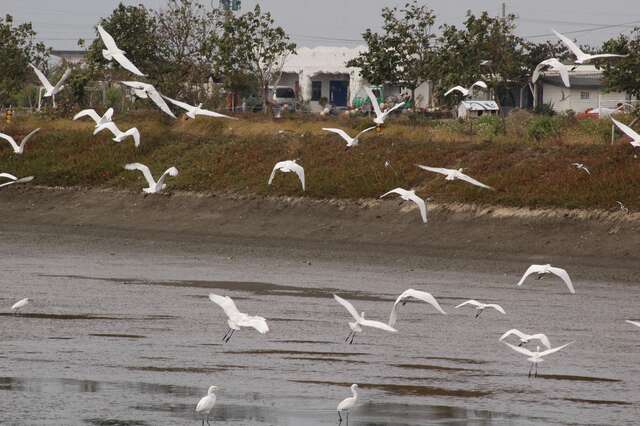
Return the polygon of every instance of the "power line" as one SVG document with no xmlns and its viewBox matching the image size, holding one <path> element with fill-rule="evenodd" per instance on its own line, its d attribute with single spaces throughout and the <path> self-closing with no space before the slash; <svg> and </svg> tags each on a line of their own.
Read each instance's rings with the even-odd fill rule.
<svg viewBox="0 0 640 426">
<path fill-rule="evenodd" d="M 632 21 L 628 22 L 619 24 L 603 25 L 593 28 L 584 29 L 568 31 L 563 32 L 563 34 L 576 34 L 581 33 L 592 32 L 606 29 L 617 28 L 631 25 L 636 24 L 640 24 L 640 21 Z M 529 39 L 536 38 L 549 37 L 555 35 L 552 33 L 547 33 L 543 34 L 539 34 L 535 35 L 523 36 L 523 38 Z"/>
</svg>

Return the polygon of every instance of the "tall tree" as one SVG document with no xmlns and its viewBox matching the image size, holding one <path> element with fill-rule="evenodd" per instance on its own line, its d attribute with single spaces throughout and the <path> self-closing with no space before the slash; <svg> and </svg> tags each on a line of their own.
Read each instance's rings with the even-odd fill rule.
<svg viewBox="0 0 640 426">
<path fill-rule="evenodd" d="M 636 27 L 630 34 L 622 34 L 615 38 L 606 41 L 603 45 L 603 51 L 607 53 L 625 54 L 630 56 L 624 58 L 620 58 L 603 62 L 604 72 L 604 76 L 606 80 L 609 91 L 616 91 L 625 92 L 635 97 L 640 97 L 640 27 Z"/>
<path fill-rule="evenodd" d="M 217 60 L 217 32 L 220 27 L 221 14 L 216 10 L 208 10 L 203 4 L 196 0 L 169 0 L 167 8 L 157 13 L 157 24 L 159 51 L 161 62 L 161 73 L 156 77 L 162 90 L 169 94 L 187 96 L 191 97 L 194 102 L 205 94 L 203 90 L 202 84 L 207 82 L 212 72 L 212 63 Z"/>
<path fill-rule="evenodd" d="M 431 67 L 434 56 L 434 42 L 436 38 L 432 31 L 436 17 L 433 10 L 424 5 L 419 5 L 417 0 L 413 0 L 405 4 L 403 8 L 384 8 L 382 12 L 383 24 L 382 33 L 375 33 L 369 28 L 361 35 L 367 44 L 367 50 L 348 62 L 347 66 L 360 68 L 363 78 L 374 84 L 390 83 L 404 86 L 411 90 L 412 99 L 415 103 L 415 89 L 432 77 Z"/>
<path fill-rule="evenodd" d="M 0 24 L 0 105 L 15 103 L 15 96 L 23 87 L 32 72 L 28 64 L 31 63 L 46 71 L 50 51 L 43 43 L 34 41 L 36 34 L 32 27 L 31 23 L 24 23 L 15 27 L 11 15 L 7 15 Z"/>
<path fill-rule="evenodd" d="M 462 29 L 458 29 L 454 26 L 444 25 L 440 41 L 438 61 L 441 91 L 455 84 L 469 85 L 479 78 L 483 78 L 494 92 L 497 104 L 502 107 L 510 95 L 510 87 L 526 85 L 530 75 L 526 46 L 526 42 L 515 34 L 516 24 L 516 15 L 508 15 L 504 17 L 492 17 L 486 11 L 477 17 L 469 11 Z"/>
<path fill-rule="evenodd" d="M 262 94 L 264 111 L 267 111 L 269 86 L 275 84 L 280 77 L 283 65 L 287 56 L 295 53 L 296 46 L 290 39 L 282 27 L 276 26 L 274 20 L 269 12 L 263 13 L 258 4 L 253 10 L 237 17 L 228 12 L 222 22 L 223 29 L 218 40 L 219 60 L 213 65 L 218 76 L 237 76 L 241 74 L 248 74 L 253 76 L 258 83 Z"/>
</svg>

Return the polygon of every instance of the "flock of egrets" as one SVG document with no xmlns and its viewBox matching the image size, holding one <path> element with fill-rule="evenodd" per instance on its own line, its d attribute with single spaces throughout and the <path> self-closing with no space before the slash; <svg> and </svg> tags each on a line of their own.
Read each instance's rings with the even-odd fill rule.
<svg viewBox="0 0 640 426">
<path fill-rule="evenodd" d="M 358 312 L 350 302 L 334 294 L 334 299 L 346 309 L 353 318 L 348 324 L 351 331 L 343 341 L 352 345 L 357 334 L 363 332 L 364 328 L 372 328 L 395 333 L 399 307 L 412 298 L 428 303 L 441 314 L 447 314 L 434 296 L 427 292 L 412 289 L 408 289 L 395 300 L 387 323 L 366 318 L 364 312 Z M 498 340 L 504 342 L 510 336 L 518 337 L 518 345 L 503 342 L 512 349 L 526 356 L 530 363 L 529 376 L 537 376 L 537 369 L 544 357 L 568 347 L 572 342 L 553 348 L 548 337 L 544 333 L 529 334 L 513 329 L 504 333 Z M 165 100 L 185 110 L 188 117 L 194 119 L 199 115 L 220 118 L 234 118 L 195 106 L 163 96 L 151 84 L 135 81 L 121 81 L 139 98 L 151 100 L 166 114 L 176 118 Z M 242 328 L 253 328 L 263 335 L 269 331 L 266 318 L 253 316 L 239 311 L 231 297 L 209 294 L 210 300 L 222 308 L 227 317 L 228 329 L 222 339 L 224 343 L 228 343 L 234 333 Z M 112 133 L 116 142 L 122 142 L 131 136 L 137 148 L 140 144 L 140 132 L 135 127 L 122 132 L 113 121 L 113 109 L 109 108 L 102 116 L 92 109 L 80 111 L 73 119 L 89 117 L 95 121 L 95 134 L 107 129 Z M 370 88 L 366 88 L 375 116 L 372 126 L 351 137 L 343 129 L 323 128 L 323 130 L 337 134 L 346 142 L 347 149 L 357 146 L 362 135 L 384 124 L 390 113 L 402 107 L 404 103 L 399 103 L 383 111 L 375 95 Z M 139 76 L 145 76 L 125 55 L 125 51 L 119 50 L 113 38 L 99 25 L 98 30 L 106 48 L 102 52 L 105 59 L 118 62 L 125 69 Z M 168 176 L 178 176 L 178 169 L 170 166 L 156 182 L 148 167 L 140 163 L 131 163 L 124 166 L 125 170 L 136 170 L 142 173 L 148 185 L 143 191 L 147 193 L 158 193 L 167 187 L 165 181 Z M 566 285 L 570 293 L 576 293 L 568 271 L 548 265 L 530 265 L 516 286 L 521 286 L 530 275 L 536 274 L 538 279 L 550 274 L 559 277 Z M 460 180 L 481 188 L 494 189 L 463 173 L 463 169 L 456 170 L 418 165 L 423 170 L 444 175 L 447 181 Z M 294 160 L 280 161 L 275 165 L 268 180 L 270 186 L 277 171 L 297 174 L 304 192 L 305 189 L 305 169 Z M 427 223 L 427 210 L 425 200 L 416 195 L 415 191 L 396 187 L 380 197 L 385 197 L 391 194 L 397 194 L 404 200 L 413 202 L 417 205 L 423 222 Z M 43 85 L 45 97 L 52 97 L 55 106 L 55 95 L 65 88 L 63 84 L 71 70 L 66 71 L 56 85 L 52 85 L 40 70 L 30 64 Z M 202 423 L 209 422 L 209 415 L 216 403 L 216 386 L 211 386 L 206 396 L 197 403 L 196 412 L 203 416 Z M 568 67 L 553 57 L 541 63 L 534 74 L 534 80 L 542 72 L 553 68 L 559 70 L 565 82 L 569 86 Z M 345 413 L 348 421 L 348 414 L 358 401 L 358 385 L 354 383 L 351 387 L 352 396 L 341 401 L 337 407 L 339 423 Z M 581 64 L 599 58 L 606 58 L 620 55 L 586 55 L 572 42 L 562 35 L 557 34 L 577 57 L 576 63 Z M 506 315 L 505 308 L 496 304 L 488 304 L 475 300 L 469 300 L 454 307 L 459 308 L 467 306 L 475 308 L 477 319 L 487 308 Z M 19 145 L 11 136 L 3 134 L 0 137 L 8 140 L 16 154 L 22 154 L 28 140 L 41 129 L 36 129 L 23 138 Z M 615 124 L 626 134 L 631 137 L 633 147 L 640 147 L 640 136 L 628 126 L 612 119 Z M 467 97 L 475 86 L 486 89 L 487 85 L 479 80 L 469 88 L 457 86 L 448 91 L 447 95 L 456 91 Z M 2 186 L 29 181 L 34 177 L 19 178 L 7 173 L 0 173 L 0 177 L 8 179 Z M 10 308 L 16 314 L 30 303 L 30 299 L 24 298 Z M 537 341 L 547 349 L 541 352 L 539 345 L 535 351 L 523 347 L 533 340 Z M 585 164 L 573 163 L 576 168 L 590 174 Z M 639 327 L 640 322 L 626 321 Z"/>
</svg>

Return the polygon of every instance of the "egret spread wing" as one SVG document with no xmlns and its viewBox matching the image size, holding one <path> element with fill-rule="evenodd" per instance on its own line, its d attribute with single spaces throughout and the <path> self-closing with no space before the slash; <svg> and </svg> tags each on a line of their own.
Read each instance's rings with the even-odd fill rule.
<svg viewBox="0 0 640 426">
<path fill-rule="evenodd" d="M 165 99 L 177 106 L 188 111 L 190 111 L 194 109 L 195 108 L 187 103 L 173 99 L 169 97 L 162 95 Z"/>
<path fill-rule="evenodd" d="M 482 183 L 475 179 L 465 174 L 461 173 L 459 173 L 457 177 L 459 179 L 467 182 L 472 184 L 473 185 L 487 189 L 493 190 L 495 189 L 491 187 Z"/>
<path fill-rule="evenodd" d="M 564 84 L 567 88 L 571 88 L 569 73 L 568 68 L 562 64 L 560 64 L 557 68 L 558 71 Z"/>
<path fill-rule="evenodd" d="M 42 84 L 45 88 L 47 92 L 50 92 L 53 88 L 53 86 L 39 69 L 32 64 L 28 64 L 32 67 L 36 75 Z"/>
<path fill-rule="evenodd" d="M 554 267 L 550 267 L 548 271 L 559 277 L 563 280 L 572 294 L 576 294 L 571 280 L 569 275 L 565 269 Z"/>
<path fill-rule="evenodd" d="M 521 279 L 520 280 L 517 284 L 517 286 L 521 286 L 524 282 L 528 276 L 534 273 L 538 273 L 542 271 L 543 269 L 541 265 L 531 265 L 525 272 Z"/>
<path fill-rule="evenodd" d="M 0 177 L 9 179 L 13 181 L 17 180 L 18 179 L 17 177 L 13 175 L 8 173 L 2 172 L 1 174 L 0 172 Z"/>
<path fill-rule="evenodd" d="M 506 314 L 505 310 L 499 305 L 495 304 L 487 304 L 486 307 L 488 308 L 492 308 L 503 314 Z"/>
<path fill-rule="evenodd" d="M 375 113 L 377 117 L 381 117 L 382 116 L 382 112 L 381 110 L 377 99 L 370 87 L 365 87 L 365 90 L 370 100 Z"/>
<path fill-rule="evenodd" d="M 385 117 L 397 109 L 403 107 L 405 103 L 403 102 L 401 102 L 388 109 L 383 113 L 383 117 Z"/>
<path fill-rule="evenodd" d="M 507 337 L 513 334 L 514 334 L 521 339 L 527 339 L 530 337 L 517 329 L 511 329 L 504 333 L 499 339 L 499 342 L 503 340 Z"/>
<path fill-rule="evenodd" d="M 175 167 L 171 167 L 165 171 L 161 176 L 156 184 L 161 190 L 168 175 L 169 176 L 176 177 L 179 173 L 178 169 Z"/>
<path fill-rule="evenodd" d="M 133 137 L 134 141 L 134 146 L 137 147 L 140 145 L 140 134 L 138 129 L 134 127 L 123 133 L 124 137 L 131 136 Z"/>
<path fill-rule="evenodd" d="M 636 321 L 628 320 L 625 321 L 630 324 L 635 326 L 640 327 L 640 322 Z"/>
<path fill-rule="evenodd" d="M 485 90 L 489 88 L 488 87 L 487 84 L 483 81 L 481 80 L 479 80 L 475 82 L 470 86 L 470 89 L 477 86 L 478 87 L 485 89 Z"/>
<path fill-rule="evenodd" d="M 336 128 L 322 128 L 322 130 L 335 133 L 342 137 L 344 140 L 350 143 L 353 140 L 344 130 Z"/>
<path fill-rule="evenodd" d="M 15 140 L 10 136 L 3 133 L 0 133 L 0 138 L 7 140 L 11 145 L 14 151 L 18 151 L 19 149 L 19 147 Z"/>
<path fill-rule="evenodd" d="M 548 61 L 543 61 L 537 65 L 534 70 L 532 76 L 532 83 L 536 83 L 544 69 L 545 69 L 549 66 L 546 62 Z"/>
<path fill-rule="evenodd" d="M 372 126 L 372 127 L 367 128 L 363 130 L 359 133 L 356 135 L 355 139 L 357 139 L 365 133 L 370 131 L 376 128 L 376 126 Z"/>
<path fill-rule="evenodd" d="M 101 25 L 98 25 L 98 31 L 104 44 L 105 44 L 106 49 L 112 51 L 117 51 L 119 50 L 112 36 L 107 32 L 103 28 Z"/>
<path fill-rule="evenodd" d="M 409 195 L 409 199 L 415 203 L 419 208 L 423 223 L 427 223 L 427 214 L 426 205 L 425 201 L 414 193 Z"/>
<path fill-rule="evenodd" d="M 20 144 L 20 148 L 24 148 L 25 144 L 30 140 L 30 138 L 40 130 L 40 128 L 37 128 L 31 132 L 23 138 Z"/>
<path fill-rule="evenodd" d="M 451 169 L 432 167 L 430 167 L 422 165 L 415 165 L 421 169 L 428 171 L 445 175 L 447 175 L 453 171 Z"/>
<path fill-rule="evenodd" d="M 611 54 L 598 54 L 594 55 L 591 55 L 590 58 L 591 60 L 595 59 L 614 58 L 624 58 L 628 56 L 629 55 Z"/>
<path fill-rule="evenodd" d="M 114 111 L 113 108 L 109 108 L 101 118 L 100 120 L 100 124 L 103 124 L 112 120 L 113 115 Z"/>
<path fill-rule="evenodd" d="M 256 329 L 259 333 L 263 334 L 268 333 L 269 329 L 265 318 L 258 316 L 249 316 L 244 320 L 239 322 L 241 326 L 250 327 Z"/>
<path fill-rule="evenodd" d="M 528 336 L 530 341 L 531 340 L 538 340 L 548 349 L 552 348 L 551 347 L 550 341 L 546 335 L 541 333 L 540 333 Z"/>
<path fill-rule="evenodd" d="M 71 73 L 72 72 L 70 68 L 67 68 L 66 70 L 60 79 L 56 84 L 53 89 L 54 92 L 58 91 L 58 90 L 67 79 Z"/>
<path fill-rule="evenodd" d="M 96 112 L 94 109 L 86 109 L 77 113 L 73 118 L 73 120 L 76 120 L 83 117 L 88 116 L 95 121 L 96 124 L 99 124 L 101 118 Z"/>
<path fill-rule="evenodd" d="M 299 178 L 301 182 L 303 191 L 305 191 L 305 175 L 304 168 L 298 164 L 297 163 L 293 163 L 288 166 L 292 171 L 296 173 Z"/>
<path fill-rule="evenodd" d="M 169 107 L 160 94 L 155 88 L 151 87 L 147 92 L 152 101 L 164 112 L 174 118 L 176 118 L 175 116 Z"/>
<path fill-rule="evenodd" d="M 236 317 L 241 314 L 237 308 L 235 304 L 231 298 L 227 296 L 221 296 L 211 293 L 209 295 L 209 299 L 216 304 L 222 308 L 225 313 L 229 318 Z"/>
<path fill-rule="evenodd" d="M 454 307 L 456 308 L 456 309 L 466 305 L 470 305 L 478 307 L 483 306 L 483 304 L 475 300 L 468 300 Z"/>
<path fill-rule="evenodd" d="M 567 37 L 554 30 L 551 30 L 576 57 L 579 61 L 583 59 L 587 56 L 574 42 Z"/>
<path fill-rule="evenodd" d="M 385 331 L 392 332 L 397 332 L 397 330 L 389 325 L 379 321 L 369 320 L 364 319 L 360 321 L 359 320 L 360 325 L 368 327 L 377 328 Z"/>
<path fill-rule="evenodd" d="M 549 349 L 543 352 L 540 352 L 539 355 L 541 356 L 545 356 L 559 351 L 565 348 L 574 342 L 570 342 L 566 344 L 555 348 Z"/>
<path fill-rule="evenodd" d="M 146 180 L 150 188 L 152 188 L 157 184 L 151 173 L 150 169 L 146 165 L 139 163 L 130 163 L 125 165 L 125 169 L 130 171 L 137 170 L 141 172 Z"/>
<path fill-rule="evenodd" d="M 112 56 L 122 67 L 134 74 L 140 76 L 145 76 L 124 54 L 120 53 L 114 53 Z"/>
<path fill-rule="evenodd" d="M 640 143 L 640 135 L 636 132 L 630 127 L 618 121 L 613 118 L 611 118 L 611 119 L 616 126 L 624 133 L 635 141 Z"/>
<path fill-rule="evenodd" d="M 237 120 L 237 118 L 209 110 L 204 109 L 200 109 L 197 113 L 197 115 L 201 115 L 206 116 L 217 118 L 226 118 L 230 119 Z"/>
<path fill-rule="evenodd" d="M 384 194 L 379 197 L 379 198 L 383 198 L 390 194 L 395 193 L 395 194 L 404 195 L 407 191 L 402 188 L 396 188 L 392 190 L 391 190 Z"/>
<path fill-rule="evenodd" d="M 108 122 L 100 125 L 96 127 L 93 134 L 95 135 L 105 129 L 106 129 L 110 130 L 113 135 L 117 137 L 123 134 L 122 133 L 122 132 L 117 126 L 114 122 Z"/>
<path fill-rule="evenodd" d="M 334 299 L 344 307 L 345 307 L 355 320 L 359 322 L 361 319 L 360 315 L 356 310 L 352 304 L 346 300 L 334 294 Z"/>
<path fill-rule="evenodd" d="M 505 344 L 515 351 L 525 355 L 529 357 L 533 357 L 534 355 L 535 354 L 531 351 L 523 347 L 516 346 L 506 342 L 504 342 Z"/>
</svg>

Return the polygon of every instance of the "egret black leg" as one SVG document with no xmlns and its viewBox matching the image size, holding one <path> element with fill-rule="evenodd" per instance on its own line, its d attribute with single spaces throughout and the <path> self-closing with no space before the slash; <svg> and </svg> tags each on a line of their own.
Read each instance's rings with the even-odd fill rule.
<svg viewBox="0 0 640 426">
<path fill-rule="evenodd" d="M 536 363 L 535 368 L 535 373 L 534 377 L 537 378 L 538 370 L 538 366 Z"/>
<path fill-rule="evenodd" d="M 353 333 L 352 331 L 351 333 L 349 333 L 347 337 L 346 337 L 344 341 L 347 342 L 351 337 Z"/>
<path fill-rule="evenodd" d="M 475 318 L 478 318 L 482 312 L 482 310 L 478 310 L 477 314 L 476 314 Z"/>
<path fill-rule="evenodd" d="M 353 344 L 356 333 L 354 332 L 351 337 L 350 342 L 349 340 L 349 344 Z"/>
<path fill-rule="evenodd" d="M 528 377 L 530 378 L 532 373 L 533 365 L 533 363 L 532 363 L 529 370 Z"/>
<path fill-rule="evenodd" d="M 230 332 L 231 330 L 231 328 L 228 328 L 225 334 L 222 339 L 224 342 Z"/>
<path fill-rule="evenodd" d="M 342 422 L 342 418 L 340 412 L 341 411 L 338 411 L 338 415 L 339 419 L 338 425 L 340 425 Z"/>
<path fill-rule="evenodd" d="M 349 411 L 347 411 L 346 414 L 346 426 L 350 425 L 349 424 Z"/>
</svg>

